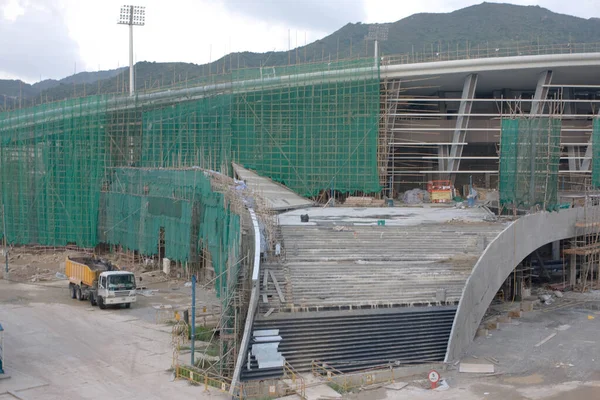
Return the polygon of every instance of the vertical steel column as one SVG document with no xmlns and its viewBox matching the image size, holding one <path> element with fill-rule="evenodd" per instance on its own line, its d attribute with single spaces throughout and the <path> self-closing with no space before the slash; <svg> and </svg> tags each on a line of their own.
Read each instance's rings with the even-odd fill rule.
<svg viewBox="0 0 600 400">
<path fill-rule="evenodd" d="M 5 206 L 3 203 L 2 207 L 3 227 L 3 238 L 4 246 L 5 264 L 5 268 L 4 279 L 7 280 L 9 279 L 9 260 L 7 243 L 6 230 L 6 221 L 5 210 Z"/>
<path fill-rule="evenodd" d="M 465 143 L 466 129 L 468 125 L 477 83 L 478 78 L 478 74 L 470 74 L 465 79 L 455 128 L 449 158 L 447 162 L 448 170 L 450 174 L 450 178 L 453 182 L 455 178 L 454 172 L 458 171 L 463 149 L 463 145 L 458 143 Z"/>
<path fill-rule="evenodd" d="M 133 54 L 133 26 L 134 6 L 130 6 L 130 12 L 129 35 L 129 64 L 130 68 L 129 72 L 130 84 L 130 95 L 133 96 L 134 94 L 134 77 Z"/>
</svg>

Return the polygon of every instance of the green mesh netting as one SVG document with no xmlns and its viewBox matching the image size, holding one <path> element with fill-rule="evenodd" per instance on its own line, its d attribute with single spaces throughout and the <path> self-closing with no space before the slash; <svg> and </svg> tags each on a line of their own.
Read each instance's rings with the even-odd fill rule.
<svg viewBox="0 0 600 400">
<path fill-rule="evenodd" d="M 377 70 L 372 67 L 373 60 L 362 60 L 349 63 L 337 63 L 309 66 L 270 68 L 243 72 L 244 79 L 250 75 L 261 78 L 254 91 L 244 87 L 234 93 L 232 113 L 232 150 L 236 161 L 244 166 L 284 184 L 301 195 L 313 196 L 325 189 L 333 189 L 343 192 L 376 192 L 380 190 L 377 166 L 377 148 L 379 113 L 379 78 Z M 282 82 L 272 88 L 273 82 Z"/>
<path fill-rule="evenodd" d="M 243 70 L 233 73 L 233 94 L 225 94 L 143 112 L 142 166 L 153 167 L 196 166 L 228 173 L 231 160 L 284 184 L 301 195 L 314 196 L 322 190 L 333 189 L 343 192 L 376 192 L 380 190 L 377 167 L 377 150 L 379 107 L 379 77 L 371 59 L 349 62 Z"/>
<path fill-rule="evenodd" d="M 592 184 L 594 188 L 600 188 L 600 118 L 595 118 L 593 123 L 592 144 Z"/>
<path fill-rule="evenodd" d="M 137 250 L 140 254 L 149 255 L 158 254 L 162 231 L 164 241 L 165 257 L 175 261 L 199 262 L 204 250 L 204 257 L 209 258 L 217 277 L 216 287 L 219 296 L 222 288 L 226 287 L 227 278 L 224 274 L 228 262 L 235 264 L 238 257 L 240 240 L 240 218 L 229 209 L 221 193 L 213 192 L 209 179 L 200 169 L 186 170 L 169 170 L 126 168 L 115 168 L 108 176 L 109 182 L 108 186 L 101 196 L 99 235 L 101 242 L 120 245 L 129 250 Z"/>
<path fill-rule="evenodd" d="M 94 247 L 97 243 L 97 214 L 99 189 L 105 166 L 105 148 L 103 103 L 97 98 L 91 98 L 84 101 L 72 101 L 63 103 L 61 108 L 46 106 L 37 107 L 35 118 L 29 119 L 23 118 L 10 129 L 2 131 L 0 150 L 0 195 L 5 208 L 7 236 L 8 242 L 16 244 L 32 243 L 63 246 L 73 242 L 82 247 Z M 79 111 L 84 105 L 97 111 L 84 115 Z M 4 121 L 6 114 L 0 120 L 0 128 L 6 128 Z M 44 118 L 51 112 L 56 116 L 52 119 Z M 13 116 L 24 115 L 23 110 Z"/>
<path fill-rule="evenodd" d="M 231 95 L 226 94 L 195 101 L 176 104 L 165 108 L 143 112 L 143 136 L 141 154 L 141 166 L 148 167 L 163 167 L 198 166 L 203 168 L 228 173 L 231 160 L 231 130 L 230 113 Z"/>
<path fill-rule="evenodd" d="M 129 215 L 150 225 L 130 225 L 126 231 L 112 230 L 111 242 L 152 254 L 154 248 L 142 238 L 147 228 L 154 236 L 157 226 L 164 228 L 195 214 L 195 205 L 186 203 L 173 208 L 175 214 L 156 214 L 158 209 L 169 208 L 164 196 L 148 196 L 147 214 L 130 209 L 140 201 L 116 189 L 117 167 L 173 168 L 199 167 L 231 174 L 231 161 L 236 162 L 285 184 L 300 194 L 312 196 L 323 190 L 334 189 L 343 192 L 376 192 L 380 190 L 377 166 L 377 149 L 379 106 L 379 76 L 372 59 L 318 64 L 244 70 L 220 77 L 190 99 L 186 96 L 156 99 L 155 93 L 145 99 L 126 96 L 97 96 L 54 103 L 0 114 L 0 197 L 6 209 L 7 238 L 10 243 L 61 246 L 72 243 L 82 247 L 93 247 L 99 243 L 98 215 L 108 215 L 105 207 L 112 207 L 116 221 Z M 177 234 L 170 228 L 172 233 L 169 251 L 173 259 L 186 260 L 188 238 L 186 229 Z M 100 204 L 101 190 L 111 195 Z"/>
<path fill-rule="evenodd" d="M 502 119 L 502 127 L 500 153 L 500 175 L 499 188 L 501 205 L 528 208 L 538 205 L 546 209 L 556 209 L 558 205 L 558 176 L 560 153 L 560 139 L 561 121 L 553 118 L 522 118 L 518 119 Z"/>
</svg>

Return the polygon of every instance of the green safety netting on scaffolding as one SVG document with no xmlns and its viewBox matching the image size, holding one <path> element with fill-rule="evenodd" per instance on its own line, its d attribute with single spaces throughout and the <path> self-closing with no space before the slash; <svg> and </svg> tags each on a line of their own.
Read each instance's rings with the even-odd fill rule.
<svg viewBox="0 0 600 400">
<path fill-rule="evenodd" d="M 314 197 L 322 190 L 332 189 L 342 192 L 357 192 L 372 193 L 380 190 L 377 166 L 377 148 L 380 101 L 378 69 L 373 67 L 373 59 L 311 65 L 265 68 L 261 70 L 235 72 L 234 80 L 248 78 L 249 74 L 255 78 L 260 77 L 252 87 L 247 85 L 234 91 L 232 110 L 232 152 L 236 161 L 245 166 L 286 185 L 301 195 Z"/>
<path fill-rule="evenodd" d="M 503 119 L 501 126 L 500 164 L 499 179 L 500 204 L 507 207 L 512 206 L 519 208 L 529 208 L 537 206 L 550 210 L 558 209 L 558 175 L 560 156 L 560 142 L 561 120 L 554 118 L 523 118 L 513 119 Z"/>
<path fill-rule="evenodd" d="M 153 236 L 159 223 L 172 223 L 176 216 L 154 216 L 149 225 L 130 225 L 127 231 L 112 230 L 111 236 L 99 235 L 99 216 L 108 216 L 106 206 L 119 215 L 117 204 L 130 211 L 139 201 L 133 194 L 116 191 L 116 177 L 126 179 L 125 168 L 179 169 L 197 167 L 231 174 L 231 162 L 235 162 L 284 184 L 302 195 L 314 196 L 323 190 L 371 193 L 380 191 L 377 164 L 377 147 L 379 116 L 379 72 L 372 59 L 243 70 L 222 76 L 192 96 L 170 91 L 164 95 L 152 93 L 147 96 L 96 96 L 47 104 L 0 114 L 0 196 L 6 212 L 7 238 L 10 243 L 61 246 L 72 244 L 82 247 L 93 247 L 105 240 L 151 255 L 157 246 L 143 238 L 148 228 Z M 171 230 L 173 242 L 167 250 L 174 260 L 185 261 L 190 254 L 187 233 Z M 181 215 L 193 215 L 193 206 L 181 205 Z M 150 200 L 152 208 L 166 201 L 163 195 Z"/>
<path fill-rule="evenodd" d="M 72 243 L 82 247 L 94 247 L 97 243 L 97 220 L 99 188 L 106 164 L 106 142 L 103 128 L 106 124 L 105 99 L 95 97 L 39 106 L 32 109 L 1 114 L 0 122 L 0 196 L 6 215 L 7 238 L 10 243 L 21 244 L 31 243 L 62 246 Z"/>
<path fill-rule="evenodd" d="M 371 60 L 356 60 L 336 63 L 278 67 L 237 71 L 232 74 L 233 92 L 143 112 L 142 166 L 152 167 L 197 166 L 231 174 L 230 166 L 233 161 L 284 184 L 301 195 L 314 197 L 322 190 L 334 189 L 343 192 L 360 192 L 371 193 L 379 191 L 377 164 L 377 149 L 379 110 L 379 75 Z"/>
<path fill-rule="evenodd" d="M 110 182 L 101 196 L 99 229 L 101 242 L 120 245 L 126 249 L 136 250 L 145 255 L 153 255 L 158 253 L 160 239 L 164 240 L 165 258 L 185 262 L 200 262 L 199 258 L 204 257 L 208 259 L 215 270 L 217 295 L 227 286 L 227 264 L 235 265 L 239 256 L 240 242 L 240 216 L 233 212 L 222 193 L 214 192 L 211 188 L 210 178 L 201 169 L 168 170 L 162 169 L 114 168 L 108 175 Z"/>
<path fill-rule="evenodd" d="M 592 186 L 595 188 L 600 188 L 600 118 L 595 118 L 593 122 L 592 143 Z"/>
</svg>

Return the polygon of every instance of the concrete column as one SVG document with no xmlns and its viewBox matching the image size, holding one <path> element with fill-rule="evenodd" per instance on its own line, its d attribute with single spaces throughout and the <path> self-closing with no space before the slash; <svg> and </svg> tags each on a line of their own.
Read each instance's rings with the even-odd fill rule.
<svg viewBox="0 0 600 400">
<path fill-rule="evenodd" d="M 530 114 L 535 115 L 543 114 L 544 108 L 545 103 L 549 89 L 548 85 L 550 85 L 552 81 L 552 71 L 548 70 L 540 74 L 531 107 Z"/>
<path fill-rule="evenodd" d="M 457 143 L 464 143 L 466 136 L 466 128 L 468 128 L 469 120 L 469 116 L 470 115 L 477 84 L 478 76 L 477 74 L 471 74 L 466 77 L 463 88 L 462 95 L 455 127 L 450 153 L 447 165 L 450 172 L 450 178 L 453 182 L 456 174 L 452 173 L 459 170 L 460 160 L 464 146 Z"/>
<path fill-rule="evenodd" d="M 575 113 L 577 108 L 573 107 L 575 103 L 573 103 L 568 100 L 572 100 L 574 96 L 573 95 L 573 88 L 563 88 L 563 92 L 564 110 L 563 109 L 564 114 L 570 115 Z"/>
<path fill-rule="evenodd" d="M 570 274 L 569 283 L 572 287 L 573 286 L 577 283 L 576 280 L 576 256 L 575 254 L 571 254 L 570 263 L 569 268 L 570 266 Z"/>
<path fill-rule="evenodd" d="M 580 170 L 583 171 L 590 171 L 593 153 L 592 138 L 593 135 L 590 135 L 590 139 L 588 144 L 586 148 L 586 151 L 584 157 L 586 157 L 582 160 L 578 160 L 581 162 L 580 166 Z M 600 110 L 596 116 L 600 117 Z"/>
<path fill-rule="evenodd" d="M 580 166 L 581 171 L 588 171 L 590 170 L 593 153 L 592 139 L 590 135 L 590 139 L 588 145 L 587 145 L 585 154 L 583 160 L 581 160 L 581 168 Z"/>
<path fill-rule="evenodd" d="M 568 162 L 569 167 L 569 171 L 577 171 L 579 165 L 581 165 L 579 161 L 580 160 L 575 159 L 579 154 L 578 147 L 576 150 L 575 146 L 566 146 L 569 159 Z"/>
<path fill-rule="evenodd" d="M 552 242 L 552 259 L 555 260 L 559 260 L 560 258 L 560 241 L 554 241 L 556 242 Z"/>
<path fill-rule="evenodd" d="M 448 154 L 448 146 L 446 145 L 439 145 L 438 148 L 438 167 L 440 171 L 444 171 L 447 169 L 448 159 L 446 158 Z"/>
</svg>

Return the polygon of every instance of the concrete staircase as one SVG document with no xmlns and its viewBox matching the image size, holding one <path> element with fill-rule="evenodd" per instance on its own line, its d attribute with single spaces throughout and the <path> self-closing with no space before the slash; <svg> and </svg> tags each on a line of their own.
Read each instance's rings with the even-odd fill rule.
<svg viewBox="0 0 600 400">
<path fill-rule="evenodd" d="M 456 304 L 472 268 L 487 245 L 503 228 L 502 224 L 483 223 L 459 224 L 444 224 L 401 227 L 367 226 L 281 226 L 287 259 L 285 264 L 271 267 L 285 279 L 287 293 L 291 293 L 291 299 L 286 298 L 285 308 L 290 311 L 307 311 L 402 306 Z"/>
<path fill-rule="evenodd" d="M 282 339 L 278 349 L 289 363 L 299 372 L 310 371 L 312 361 L 318 361 L 343 372 L 358 371 L 372 366 L 393 363 L 402 363 L 409 364 L 443 360 L 456 308 L 452 306 L 439 307 L 402 308 L 343 312 L 299 313 L 279 313 L 276 318 L 260 318 L 254 321 L 254 329 L 278 329 Z M 259 369 L 253 357 L 242 367 L 242 380 L 254 380 L 281 376 L 281 369 Z"/>
<path fill-rule="evenodd" d="M 402 226 L 342 225 L 330 223 L 311 225 L 280 226 L 284 255 L 278 260 L 261 264 L 259 311 L 254 322 L 254 329 L 278 329 L 282 339 L 278 349 L 293 368 L 300 372 L 311 370 L 311 361 L 319 361 L 346 373 L 392 363 L 418 363 L 443 360 L 458 301 L 471 270 L 486 247 L 506 226 L 501 223 L 451 221 L 444 223 L 426 223 Z M 262 379 L 281 375 L 281 369 L 259 369 L 254 358 L 245 361 L 242 376 L 245 380 Z M 283 302 L 273 283 L 271 272 L 278 282 Z M 268 280 L 264 280 L 264 271 L 268 271 Z"/>
</svg>

